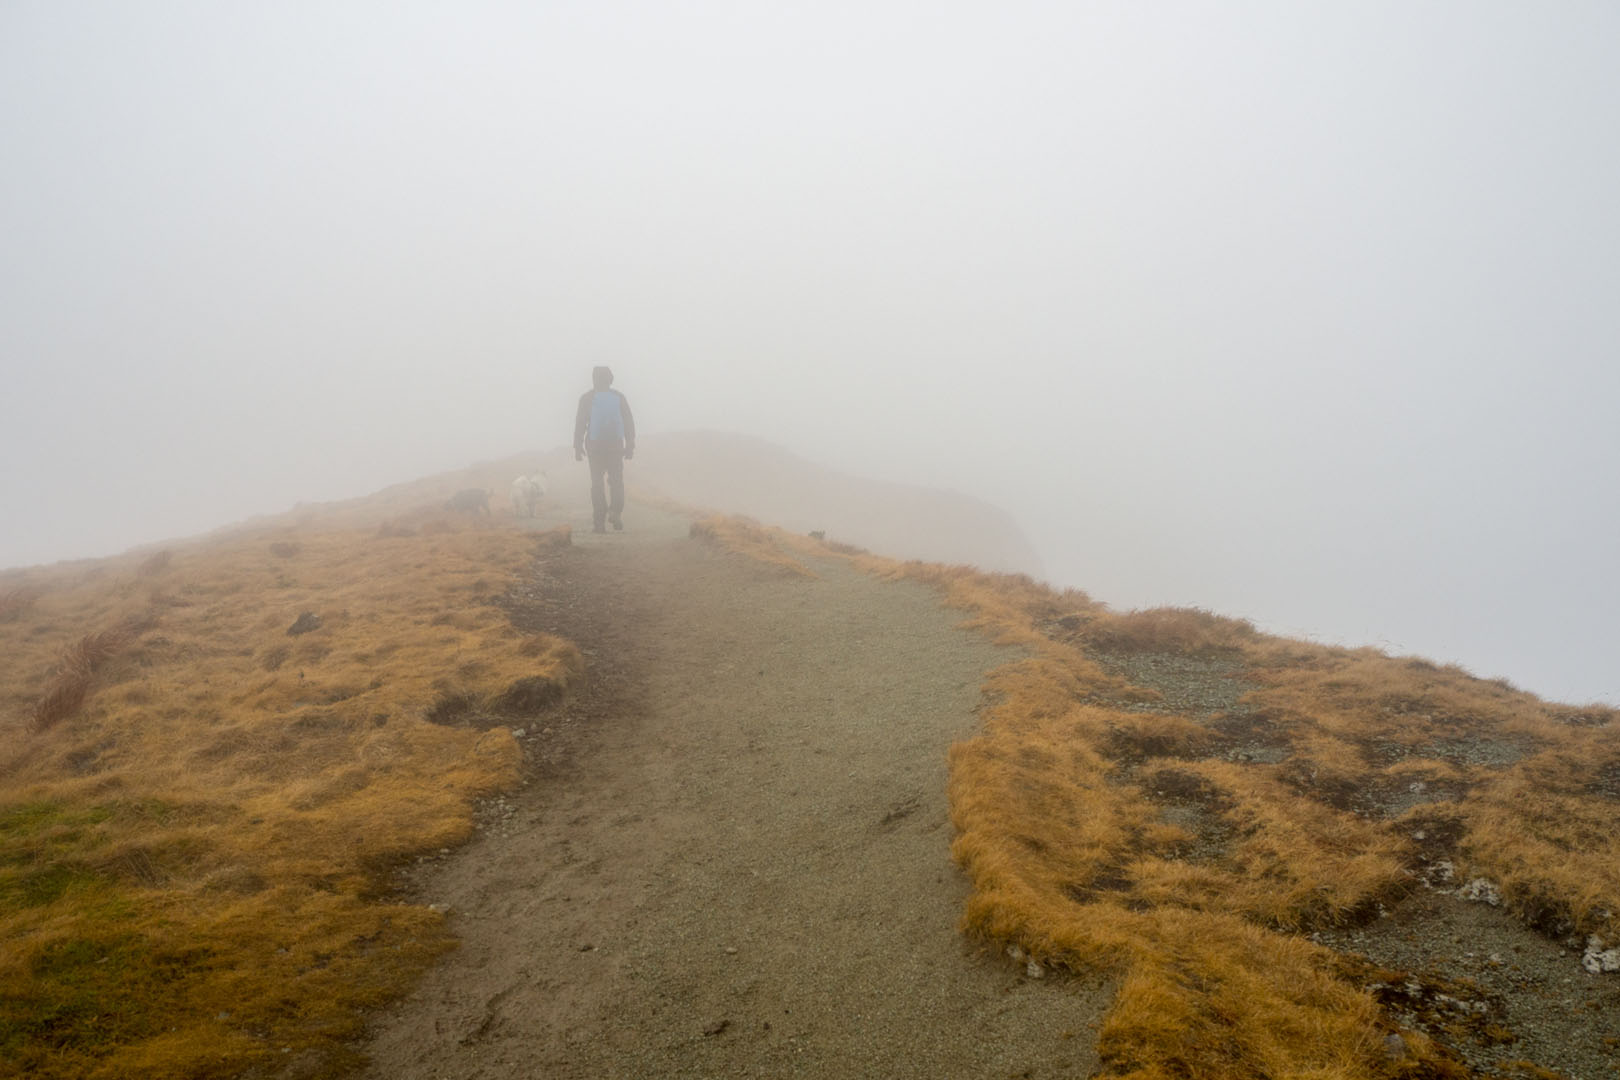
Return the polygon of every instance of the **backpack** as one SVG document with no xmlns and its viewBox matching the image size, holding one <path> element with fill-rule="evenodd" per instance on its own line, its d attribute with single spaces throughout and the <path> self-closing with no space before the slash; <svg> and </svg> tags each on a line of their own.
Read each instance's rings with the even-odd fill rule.
<svg viewBox="0 0 1620 1080">
<path fill-rule="evenodd" d="M 623 417 L 620 405 L 621 397 L 615 390 L 599 390 L 594 392 L 587 436 L 589 440 L 596 442 L 621 442 L 624 435 Z"/>
</svg>

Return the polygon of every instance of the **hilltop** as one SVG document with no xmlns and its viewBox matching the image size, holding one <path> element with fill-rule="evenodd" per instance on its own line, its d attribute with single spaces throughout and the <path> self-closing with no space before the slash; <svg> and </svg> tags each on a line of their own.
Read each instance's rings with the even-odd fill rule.
<svg viewBox="0 0 1620 1080">
<path fill-rule="evenodd" d="M 0 973 L 0 1061 L 44 1075 L 347 1075 L 368 1055 L 373 1075 L 1323 1076 L 1609 1075 L 1617 1061 L 1620 876 L 1620 725 L 1613 710 L 1560 706 L 1428 661 L 1272 638 L 1239 621 L 1178 609 L 1123 613 L 1024 576 L 869 556 L 823 518 L 826 536 L 668 510 L 669 493 L 633 505 L 625 534 L 581 535 L 579 476 L 560 454 L 489 463 L 344 503 L 304 508 L 156 552 L 0 575 L 6 753 L 0 760 L 0 883 L 8 961 Z M 555 487 L 540 519 L 448 515 L 443 500 L 460 487 L 493 487 L 544 458 Z"/>
<path fill-rule="evenodd" d="M 642 489 L 690 508 L 705 508 L 748 516 L 797 533 L 819 532 L 895 557 L 974 566 L 987 570 L 1041 576 L 1043 563 L 1032 544 L 1006 510 L 960 493 L 871 480 L 819 466 L 761 439 L 710 430 L 653 435 L 643 441 L 632 479 Z"/>
<path fill-rule="evenodd" d="M 867 479 L 818 465 L 761 438 L 717 431 L 688 431 L 645 435 L 626 477 L 632 491 L 642 499 L 689 511 L 714 511 L 747 516 L 798 532 L 822 532 L 896 557 L 976 566 L 988 570 L 1041 575 L 1042 562 L 1031 541 L 1004 509 L 960 493 Z M 545 451 L 531 451 L 389 486 L 365 497 L 304 505 L 218 530 L 209 538 L 309 521 L 368 528 L 388 519 L 419 519 L 439 513 L 446 498 L 467 487 L 490 491 L 496 509 L 508 507 L 507 488 L 514 476 L 533 470 L 545 470 L 554 488 L 578 496 L 586 472 L 565 446 Z"/>
</svg>

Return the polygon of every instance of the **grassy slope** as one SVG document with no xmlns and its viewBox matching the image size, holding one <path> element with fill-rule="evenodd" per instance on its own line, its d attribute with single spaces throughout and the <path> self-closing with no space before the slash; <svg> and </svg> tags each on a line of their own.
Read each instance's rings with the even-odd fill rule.
<svg viewBox="0 0 1620 1080">
<path fill-rule="evenodd" d="M 580 671 L 578 652 L 560 639 L 518 634 L 495 602 L 545 543 L 567 543 L 566 532 L 543 537 L 420 513 L 382 524 L 353 504 L 148 554 L 0 574 L 0 1075 L 46 1077 L 229 1076 L 300 1053 L 328 1070 L 342 1066 L 361 1011 L 399 993 L 450 942 L 437 913 L 379 899 L 380 873 L 401 859 L 468 837 L 473 799 L 515 782 L 520 752 L 506 728 L 463 721 L 479 713 L 521 711 Z M 292 636 L 288 630 L 304 611 L 321 616 L 319 629 Z M 393 502 L 438 507 L 438 492 L 414 491 Z"/>
<path fill-rule="evenodd" d="M 156 555 L 0 573 L 0 1076 L 236 1075 L 289 1049 L 339 1067 L 359 1010 L 397 993 L 449 942 L 435 913 L 377 901 L 378 871 L 392 861 L 466 836 L 472 798 L 512 782 L 518 755 L 504 730 L 428 724 L 424 714 L 489 710 L 506 690 L 569 678 L 579 659 L 566 642 L 516 635 L 492 602 L 532 556 L 534 540 L 493 528 L 439 527 L 433 509 L 456 486 L 492 486 L 516 468 L 503 464 L 392 490 L 375 501 L 311 510 Z M 1135 1077 L 1457 1075 L 1443 1049 L 1408 1031 L 1404 1058 L 1382 1052 L 1393 1025 L 1343 960 L 1298 932 L 1363 916 L 1413 886 L 1413 869 L 1435 855 L 1413 837 L 1442 838 L 1460 877 L 1489 877 L 1520 916 L 1551 930 L 1620 939 L 1620 852 L 1612 830 L 1620 741 L 1614 710 L 1566 708 L 1426 662 L 1267 637 L 1240 623 L 1186 610 L 1115 614 L 1077 592 L 1056 593 L 1021 577 L 883 560 L 730 519 L 709 519 L 694 534 L 804 575 L 803 556 L 845 555 L 876 574 L 925 580 L 1022 656 L 992 674 L 983 733 L 951 749 L 956 855 L 975 884 L 965 927 L 1051 965 L 1111 972 L 1120 993 L 1099 1040 L 1112 1071 Z M 1196 658 L 1242 682 L 1243 705 L 1223 713 L 1178 706 L 1114 671 L 1126 656 Z M 1346 809 L 1347 792 L 1411 790 L 1416 783 L 1436 796 L 1383 817 Z M 306 609 L 324 617 L 320 630 L 290 637 L 286 629 Z M 1502 751 L 1477 760 L 1453 751 L 1469 740 Z M 1232 751 L 1258 738 L 1274 752 L 1245 757 Z"/>
<path fill-rule="evenodd" d="M 950 749 L 956 858 L 974 883 L 963 926 L 1044 964 L 1110 973 L 1120 988 L 1099 1044 L 1110 1071 L 1130 1078 L 1300 1076 L 1346 1078 L 1467 1075 L 1460 1063 L 1418 1031 L 1402 1030 L 1404 1054 L 1388 1055 L 1384 1039 L 1398 1028 L 1372 997 L 1365 971 L 1305 937 L 1303 931 L 1364 919 L 1417 885 L 1416 873 L 1450 863 L 1458 879 L 1487 878 L 1513 913 L 1545 932 L 1620 941 L 1620 836 L 1613 827 L 1620 776 L 1620 712 L 1555 705 L 1449 666 L 1262 635 L 1245 623 L 1178 608 L 1115 614 L 1077 591 L 1055 592 L 1022 577 L 918 563 L 902 564 L 742 522 L 709 519 L 694 533 L 778 566 L 804 555 L 850 557 L 871 573 L 932 583 L 979 628 L 1025 653 L 990 675 L 983 733 Z M 1230 710 L 1178 707 L 1116 673 L 1134 657 L 1205 665 L 1246 691 Z M 1401 792 L 1375 813 L 1356 801 Z"/>
</svg>

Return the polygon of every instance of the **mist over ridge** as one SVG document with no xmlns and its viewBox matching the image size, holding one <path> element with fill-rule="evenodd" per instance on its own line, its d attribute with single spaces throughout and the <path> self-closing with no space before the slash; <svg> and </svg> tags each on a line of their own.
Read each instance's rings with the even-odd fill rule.
<svg viewBox="0 0 1620 1080">
<path fill-rule="evenodd" d="M 561 446 L 593 364 L 611 364 L 650 440 L 630 482 L 655 478 L 652 436 L 708 429 L 762 440 L 849 477 L 962 495 L 1001 510 L 1027 538 L 1045 578 L 1122 608 L 1188 604 L 1251 620 L 1271 631 L 1428 656 L 1562 700 L 1620 700 L 1620 578 L 1611 549 L 1620 527 L 1620 320 L 1620 155 L 1609 132 L 1620 109 L 1620 8 L 1579 1 L 1544 10 L 1498 0 L 1287 8 L 1268 3 L 1012 5 L 827 4 L 801 9 L 605 0 L 596 4 L 127 5 L 91 0 L 80 5 L 12 4 L 0 9 L 0 388 L 0 566 L 103 554 L 302 502 L 337 500 L 520 448 Z"/>
<path fill-rule="evenodd" d="M 1003 509 L 970 495 L 872 479 L 828 469 L 756 437 L 712 431 L 693 431 L 658 434 L 642 442 L 633 476 L 637 485 L 690 506 L 742 514 L 796 532 L 824 531 L 828 539 L 854 544 L 891 557 L 973 565 L 988 570 L 1045 576 L 1040 555 L 1011 515 Z"/>
<path fill-rule="evenodd" d="M 799 533 L 822 532 L 828 539 L 867 548 L 893 558 L 964 564 L 988 570 L 1044 577 L 1040 554 L 1011 515 L 986 501 L 959 493 L 877 480 L 829 468 L 758 437 L 718 431 L 661 432 L 643 438 L 626 470 L 632 499 L 666 500 L 693 511 L 740 515 Z M 566 446 L 543 451 L 531 450 L 391 484 L 364 495 L 328 501 L 302 502 L 288 510 L 252 515 L 203 535 L 309 524 L 367 528 L 398 517 L 442 516 L 443 502 L 456 491 L 472 487 L 490 492 L 495 516 L 509 514 L 508 484 L 517 475 L 544 471 L 549 491 L 542 502 L 551 517 L 579 516 L 588 500 L 585 471 Z"/>
</svg>

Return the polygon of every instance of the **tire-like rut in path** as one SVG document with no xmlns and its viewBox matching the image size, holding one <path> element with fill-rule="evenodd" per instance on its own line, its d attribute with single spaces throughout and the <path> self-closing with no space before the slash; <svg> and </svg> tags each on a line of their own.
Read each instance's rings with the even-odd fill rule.
<svg viewBox="0 0 1620 1080">
<path fill-rule="evenodd" d="M 790 579 L 683 538 L 672 521 L 635 507 L 642 533 L 588 537 L 547 561 L 519 618 L 576 640 L 591 664 L 586 688 L 525 742 L 536 768 L 505 822 L 416 880 L 420 900 L 449 904 L 462 946 L 432 971 L 415 994 L 376 1019 L 367 1051 L 373 1078 L 656 1077 L 1041 1077 L 1089 1075 L 1105 992 L 1074 980 L 1037 977 L 964 941 L 956 928 L 967 885 L 949 858 L 945 755 L 949 742 L 973 733 L 983 673 L 1009 655 L 964 629 L 926 587 L 878 582 L 838 564 L 817 565 L 818 580 Z"/>
</svg>

